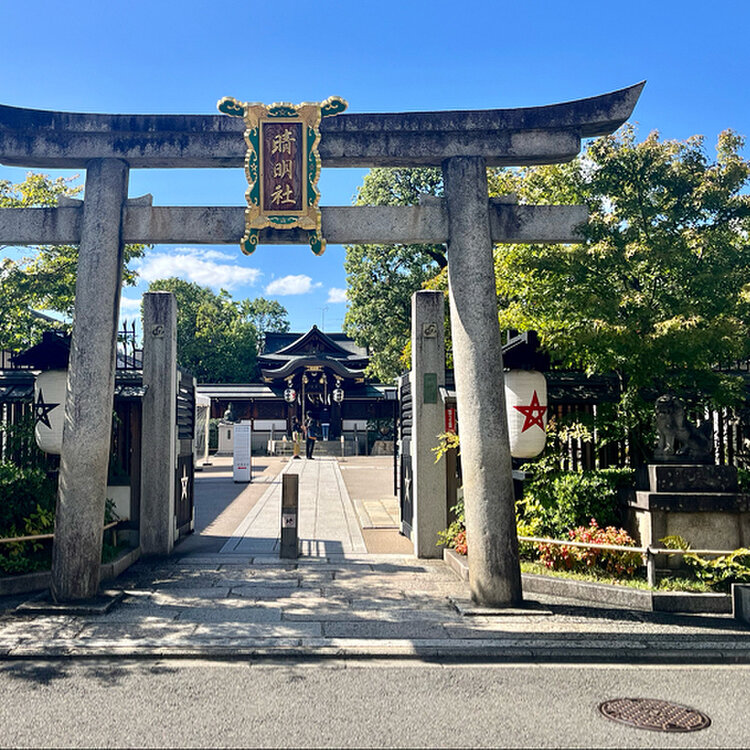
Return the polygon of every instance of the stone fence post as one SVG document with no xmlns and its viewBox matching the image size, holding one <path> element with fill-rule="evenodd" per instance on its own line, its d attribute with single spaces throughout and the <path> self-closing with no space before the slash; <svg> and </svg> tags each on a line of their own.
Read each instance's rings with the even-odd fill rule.
<svg viewBox="0 0 750 750">
<path fill-rule="evenodd" d="M 413 417 L 412 438 L 413 494 L 413 518 L 412 522 L 414 551 L 417 557 L 428 558 L 441 557 L 442 551 L 437 545 L 437 533 L 447 527 L 446 487 L 446 468 L 444 460 L 436 463 L 434 449 L 438 443 L 438 435 L 444 431 L 444 408 L 438 388 L 445 385 L 444 299 L 443 292 L 423 290 L 412 294 L 412 359 L 411 380 Z"/>
<path fill-rule="evenodd" d="M 175 537 L 175 475 L 177 463 L 176 406 L 177 399 L 176 338 L 176 300 L 171 292 L 156 291 L 143 294 L 144 319 L 143 324 L 143 383 L 146 388 L 143 400 L 140 535 L 141 552 L 144 556 L 169 554 L 173 550 Z"/>
</svg>

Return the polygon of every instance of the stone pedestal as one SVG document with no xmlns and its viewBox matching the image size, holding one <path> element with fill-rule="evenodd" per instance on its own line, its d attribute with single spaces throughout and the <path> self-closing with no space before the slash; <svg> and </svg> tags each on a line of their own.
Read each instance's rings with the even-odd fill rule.
<svg viewBox="0 0 750 750">
<path fill-rule="evenodd" d="M 218 447 L 217 456 L 229 456 L 233 455 L 233 444 L 234 422 L 227 422 L 223 420 L 218 423 Z"/>
<path fill-rule="evenodd" d="M 664 536 L 678 535 L 686 539 L 694 549 L 732 550 L 750 544 L 750 497 L 737 493 L 737 474 L 735 466 L 653 464 L 648 466 L 649 489 L 637 491 L 629 504 L 629 528 L 643 546 L 664 547 L 660 541 Z M 669 563 L 678 566 L 680 562 L 674 557 Z M 665 558 L 660 559 L 662 566 Z"/>
<path fill-rule="evenodd" d="M 392 456 L 394 452 L 393 447 L 393 440 L 376 440 L 373 444 L 371 452 L 371 455 L 376 456 Z"/>
</svg>

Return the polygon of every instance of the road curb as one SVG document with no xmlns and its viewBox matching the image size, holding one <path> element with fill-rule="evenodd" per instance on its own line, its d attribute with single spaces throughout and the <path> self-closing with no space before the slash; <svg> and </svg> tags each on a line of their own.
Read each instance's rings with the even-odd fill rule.
<svg viewBox="0 0 750 750">
<path fill-rule="evenodd" d="M 536 574 L 522 573 L 522 585 L 524 593 L 535 593 L 649 612 L 689 613 L 698 614 L 732 614 L 732 598 L 729 594 L 713 593 L 695 593 L 650 591 L 614 585 L 572 580 Z M 443 558 L 451 570 L 463 580 L 468 580 L 469 572 L 466 557 L 458 554 L 452 549 L 443 549 Z"/>
<path fill-rule="evenodd" d="M 8 596 L 38 592 L 50 588 L 51 582 L 51 571 L 47 570 L 14 576 L 0 576 L 0 596 Z M 118 558 L 108 563 L 100 565 L 100 582 L 110 581 L 116 578 L 139 559 L 141 554 L 140 546 L 128 550 Z"/>
<path fill-rule="evenodd" d="M 163 659 L 176 660 L 202 659 L 207 660 L 288 660 L 292 659 L 321 660 L 339 659 L 362 660 L 392 659 L 403 660 L 412 659 L 458 661 L 537 663 L 652 664 L 750 664 L 750 649 L 720 648 L 703 649 L 687 648 L 672 649 L 656 648 L 633 649 L 615 648 L 541 648 L 531 645 L 517 648 L 483 646 L 474 648 L 460 647 L 422 646 L 398 647 L 390 646 L 352 647 L 338 646 L 311 648 L 305 647 L 255 647 L 251 648 L 219 646 L 213 647 L 143 647 L 95 648 L 73 647 L 45 648 L 17 648 L 0 655 L 0 662 L 26 661 L 43 659 L 84 660 L 108 659 L 145 660 Z"/>
</svg>

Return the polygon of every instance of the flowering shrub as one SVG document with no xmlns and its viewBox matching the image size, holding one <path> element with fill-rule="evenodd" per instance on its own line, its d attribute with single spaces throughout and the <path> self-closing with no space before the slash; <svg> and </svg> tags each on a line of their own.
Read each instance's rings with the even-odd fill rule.
<svg viewBox="0 0 750 750">
<path fill-rule="evenodd" d="M 456 505 L 451 508 L 451 512 L 455 515 L 455 520 L 445 530 L 438 532 L 438 539 L 437 546 L 443 546 L 454 549 L 458 554 L 467 555 L 467 549 L 463 499 L 459 499 Z"/>
<path fill-rule="evenodd" d="M 585 524 L 592 517 L 607 526 L 619 523 L 618 496 L 619 488 L 633 485 L 633 470 L 609 469 L 582 471 L 561 471 L 541 462 L 545 459 L 534 464 L 528 464 L 524 467 L 533 474 L 524 486 L 524 518 L 535 517 L 540 518 L 543 535 L 553 538 L 563 538 L 569 529 Z"/>
<path fill-rule="evenodd" d="M 518 537 L 540 537 L 547 536 L 542 518 L 543 509 L 537 500 L 524 496 L 516 502 L 516 529 Z M 522 560 L 537 560 L 537 551 L 533 542 L 524 542 L 519 539 L 519 554 Z"/>
<path fill-rule="evenodd" d="M 596 569 L 616 576 L 633 574 L 641 561 L 641 553 L 577 547 L 539 543 L 537 547 L 540 561 L 548 568 L 581 571 Z M 608 544 L 624 546 L 635 546 L 635 542 L 624 529 L 619 529 L 612 526 L 601 528 L 593 517 L 588 527 L 580 526 L 567 532 L 571 541 L 599 544 Z"/>
<path fill-rule="evenodd" d="M 453 545 L 454 549 L 458 554 L 465 555 L 467 554 L 466 532 L 464 528 L 463 530 L 459 531 L 454 540 Z"/>
</svg>

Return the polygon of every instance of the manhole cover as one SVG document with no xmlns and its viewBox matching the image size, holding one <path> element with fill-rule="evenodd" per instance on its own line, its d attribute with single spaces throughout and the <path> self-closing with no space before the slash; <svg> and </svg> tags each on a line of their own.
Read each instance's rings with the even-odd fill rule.
<svg viewBox="0 0 750 750">
<path fill-rule="evenodd" d="M 599 710 L 606 718 L 635 727 L 654 731 L 673 732 L 690 732 L 704 729 L 711 725 L 711 719 L 701 712 L 689 707 L 661 700 L 640 698 L 620 698 L 606 701 L 599 705 Z"/>
</svg>

